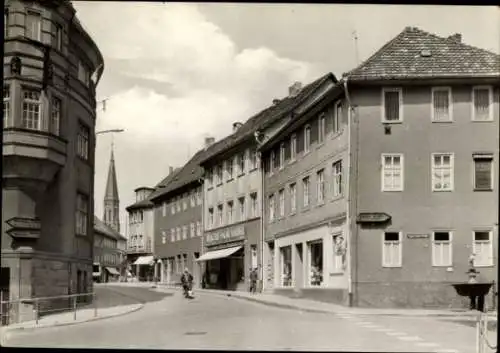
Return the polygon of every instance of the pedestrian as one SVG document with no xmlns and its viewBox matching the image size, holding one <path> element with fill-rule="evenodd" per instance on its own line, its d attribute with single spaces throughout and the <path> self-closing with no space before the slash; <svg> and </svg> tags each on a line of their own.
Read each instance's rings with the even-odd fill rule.
<svg viewBox="0 0 500 353">
<path fill-rule="evenodd" d="M 187 298 L 192 298 L 193 296 L 192 292 L 193 282 L 194 278 L 193 277 L 189 271 L 188 268 L 185 268 L 184 272 L 181 278 L 181 282 L 183 287 L 184 292 L 184 296 Z"/>
<path fill-rule="evenodd" d="M 256 293 L 257 282 L 258 278 L 257 270 L 254 268 L 255 269 L 251 269 L 250 276 L 250 292 L 254 294 Z"/>
</svg>

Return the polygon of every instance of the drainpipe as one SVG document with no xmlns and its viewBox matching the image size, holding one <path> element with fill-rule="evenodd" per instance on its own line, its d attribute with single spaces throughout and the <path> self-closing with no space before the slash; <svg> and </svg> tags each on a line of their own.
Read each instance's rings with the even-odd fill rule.
<svg viewBox="0 0 500 353">
<path fill-rule="evenodd" d="M 258 160 L 259 170 L 261 178 L 260 185 L 260 192 L 258 192 L 259 201 L 260 223 L 260 243 L 261 261 L 260 265 L 261 284 L 261 292 L 264 292 L 265 286 L 265 264 L 264 257 L 265 253 L 264 234 L 264 212 L 263 198 L 264 186 L 264 168 L 262 160 L 262 154 L 259 150 L 258 155 Z M 258 148 L 260 144 L 259 135 L 258 131 L 254 135 L 257 147 Z"/>
<path fill-rule="evenodd" d="M 353 306 L 352 266 L 353 265 L 351 249 L 352 239 L 351 213 L 350 209 L 351 207 L 351 186 L 350 188 L 351 180 L 350 176 L 351 174 L 351 156 L 352 152 L 351 141 L 352 143 L 351 134 L 352 104 L 350 98 L 347 85 L 348 81 L 348 77 L 346 77 L 344 81 L 344 89 L 348 106 L 347 128 L 348 132 L 347 141 L 348 146 L 347 161 L 347 167 L 348 175 L 346 187 L 347 200 L 346 221 L 348 229 L 347 244 L 348 268 L 348 290 L 349 306 Z"/>
</svg>

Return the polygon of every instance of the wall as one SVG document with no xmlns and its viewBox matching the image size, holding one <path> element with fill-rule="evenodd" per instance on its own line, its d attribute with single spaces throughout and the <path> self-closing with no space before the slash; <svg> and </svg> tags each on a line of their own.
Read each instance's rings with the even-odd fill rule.
<svg viewBox="0 0 500 353">
<path fill-rule="evenodd" d="M 403 92 L 403 124 L 391 124 L 391 134 L 386 136 L 381 120 L 381 89 L 377 87 L 351 90 L 359 121 L 359 160 L 355 183 L 358 191 L 358 212 L 385 212 L 392 216 L 391 224 L 376 228 L 358 227 L 359 243 L 357 256 L 359 305 L 374 305 L 378 306 L 401 305 L 417 306 L 428 305 L 445 305 L 456 298 L 456 294 L 450 288 L 450 283 L 467 281 L 468 257 L 471 253 L 472 231 L 477 227 L 487 227 L 493 230 L 494 255 L 497 254 L 498 222 L 498 186 L 495 181 L 493 191 L 479 192 L 473 190 L 473 164 L 472 153 L 477 152 L 491 152 L 494 156 L 494 180 L 498 180 L 498 139 L 499 91 L 497 86 L 494 95 L 494 122 L 471 122 L 471 86 L 453 86 L 453 123 L 431 123 L 431 87 L 404 87 Z M 450 192 L 431 192 L 431 156 L 432 152 L 454 152 L 454 190 Z M 381 192 L 381 153 L 404 153 L 404 192 Z M 436 229 L 448 229 L 453 231 L 453 264 L 449 269 L 445 267 L 433 267 L 431 261 L 431 232 Z M 382 233 L 386 231 L 403 231 L 402 250 L 402 268 L 382 268 Z M 481 280 L 496 280 L 498 259 L 494 256 L 494 266 L 479 268 Z M 430 238 L 418 239 L 408 239 L 407 233 L 428 234 Z M 380 297 L 376 292 L 382 293 L 382 287 L 385 295 Z"/>
</svg>

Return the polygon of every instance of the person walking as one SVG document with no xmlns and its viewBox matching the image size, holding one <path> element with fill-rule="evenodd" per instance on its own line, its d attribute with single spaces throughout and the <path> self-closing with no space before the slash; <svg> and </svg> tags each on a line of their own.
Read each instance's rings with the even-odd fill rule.
<svg viewBox="0 0 500 353">
<path fill-rule="evenodd" d="M 184 292 L 184 296 L 187 298 L 192 298 L 193 296 L 192 290 L 193 286 L 193 281 L 194 279 L 192 275 L 189 271 L 188 268 L 185 268 L 184 272 L 181 278 L 181 282 L 183 287 Z"/>
<path fill-rule="evenodd" d="M 256 293 L 258 276 L 257 271 L 255 268 L 253 269 L 251 269 L 250 276 L 250 292 L 254 294 Z"/>
</svg>

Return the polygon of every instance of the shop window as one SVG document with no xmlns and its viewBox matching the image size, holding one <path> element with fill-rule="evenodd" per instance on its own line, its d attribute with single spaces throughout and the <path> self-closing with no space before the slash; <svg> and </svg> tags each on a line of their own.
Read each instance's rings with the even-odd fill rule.
<svg viewBox="0 0 500 353">
<path fill-rule="evenodd" d="M 340 233 L 333 236 L 333 242 L 334 250 L 333 254 L 334 262 L 333 260 L 334 266 L 334 272 L 336 273 L 340 273 L 344 271 L 345 260 L 346 252 L 346 241 L 342 233 Z"/>
<path fill-rule="evenodd" d="M 292 285 L 292 250 L 291 246 L 288 246 L 280 248 L 281 266 L 281 284 L 283 287 L 287 287 Z"/>
<path fill-rule="evenodd" d="M 309 285 L 314 286 L 321 286 L 323 282 L 323 243 L 321 239 L 320 241 L 316 241 L 308 243 L 309 261 L 308 265 L 309 269 Z"/>
<path fill-rule="evenodd" d="M 253 269 L 257 269 L 258 266 L 257 261 L 257 246 L 255 245 L 251 245 L 251 268 Z"/>
</svg>

